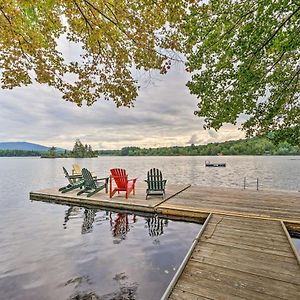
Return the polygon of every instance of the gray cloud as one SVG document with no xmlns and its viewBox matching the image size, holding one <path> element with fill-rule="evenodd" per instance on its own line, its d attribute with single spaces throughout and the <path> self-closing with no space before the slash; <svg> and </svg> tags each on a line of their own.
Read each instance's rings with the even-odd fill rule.
<svg viewBox="0 0 300 300">
<path fill-rule="evenodd" d="M 197 135 L 195 134 L 193 134 L 187 143 L 188 144 L 198 144 L 200 141 Z"/>
<path fill-rule="evenodd" d="M 209 136 L 214 139 L 217 139 L 219 134 L 217 134 L 219 133 L 214 130 L 210 129 L 207 131 Z"/>
<path fill-rule="evenodd" d="M 187 141 L 194 144 L 221 141 L 240 138 L 244 136 L 234 125 L 226 126 L 217 132 L 210 130 L 203 130 L 203 119 L 197 117 L 192 113 L 196 109 L 197 99 L 190 94 L 185 84 L 189 78 L 181 66 L 175 66 L 168 75 L 162 76 L 155 72 L 152 76 L 153 80 L 150 84 L 143 85 L 134 108 L 121 108 L 117 109 L 112 101 L 104 101 L 100 100 L 91 107 L 78 107 L 74 104 L 61 99 L 60 93 L 51 88 L 37 84 L 12 90 L 0 90 L 0 109 L 0 141 L 26 141 L 62 147 L 71 148 L 76 138 L 80 138 L 83 143 L 91 144 L 94 148 L 115 149 L 132 145 L 143 147 L 153 147 L 179 145 L 186 145 Z"/>
</svg>

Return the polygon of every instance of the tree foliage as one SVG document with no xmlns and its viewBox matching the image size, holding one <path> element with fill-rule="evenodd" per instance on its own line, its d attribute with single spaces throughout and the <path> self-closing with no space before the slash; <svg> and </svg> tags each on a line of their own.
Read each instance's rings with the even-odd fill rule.
<svg viewBox="0 0 300 300">
<path fill-rule="evenodd" d="M 4 150 L 0 149 L 0 157 L 25 157 L 38 156 L 42 156 L 40 155 L 46 153 L 44 152 L 37 151 L 25 150 Z"/>
<path fill-rule="evenodd" d="M 188 69 L 194 73 L 188 84 L 190 91 L 199 98 L 198 110 L 194 114 L 206 118 L 206 127 L 218 129 L 225 123 L 231 123 L 235 124 L 240 116 L 245 117 L 242 127 L 247 131 L 248 135 L 279 130 L 280 134 L 275 135 L 280 139 L 288 139 L 295 144 L 295 139 L 289 135 L 292 131 L 297 134 L 299 146 L 300 102 L 300 2 L 291 0 L 275 0 L 253 1 L 231 0 L 210 0 L 201 5 L 195 5 L 191 7 L 191 13 L 185 28 L 187 35 L 187 44 L 193 45 L 189 52 L 188 63 Z"/>
<path fill-rule="evenodd" d="M 61 91 L 64 99 L 80 105 L 85 102 L 90 105 L 99 99 L 112 99 L 117 106 L 132 106 L 138 94 L 138 84 L 133 75 L 133 69 L 146 71 L 156 69 L 165 74 L 178 53 L 186 54 L 188 72 L 192 72 L 192 78 L 187 84 L 191 93 L 199 98 L 198 109 L 194 114 L 205 118 L 205 127 L 218 129 L 225 123 L 236 123 L 240 116 L 244 121 L 242 127 L 251 135 L 274 131 L 274 138 L 291 142 L 299 146 L 300 126 L 299 84 L 300 70 L 300 0 L 209 0 L 205 1 L 185 0 L 50 0 L 8 0 L 0 2 L 0 79 L 2 88 L 10 88 L 30 84 L 34 81 L 47 84 Z M 66 41 L 82 46 L 81 56 L 68 61 L 59 50 L 58 44 L 62 44 Z"/>
<path fill-rule="evenodd" d="M 108 155 L 125 156 L 179 156 L 222 155 L 300 155 L 300 146 L 294 146 L 287 142 L 273 143 L 272 140 L 266 137 L 256 137 L 254 138 L 234 141 L 230 141 L 219 143 L 210 143 L 206 145 L 201 145 L 181 146 L 153 148 L 125 147 L 120 150 L 98 150 L 98 154 L 102 156 Z"/>
<path fill-rule="evenodd" d="M 65 153 L 64 156 L 69 157 L 76 157 L 80 158 L 89 157 L 95 157 L 98 155 L 92 149 L 91 145 L 86 145 L 88 144 L 83 145 L 81 141 L 78 139 L 76 139 L 73 149 L 70 153 Z"/>
<path fill-rule="evenodd" d="M 0 2 L 0 67 L 1 71 L 0 76 L 2 88 L 13 88 L 17 86 L 30 84 L 34 81 L 47 84 L 57 89 L 63 93 L 63 98 L 81 105 L 85 100 L 89 106 L 100 98 L 111 99 L 119 106 L 131 106 L 137 96 L 138 86 L 132 75 L 133 68 L 147 70 L 158 69 L 164 74 L 170 66 L 170 61 L 176 53 L 172 50 L 182 51 L 179 41 L 179 26 L 187 12 L 188 1 L 182 0 L 141 0 L 137 1 L 133 0 L 37 0 L 33 1 L 19 0 L 9 0 Z M 82 45 L 82 52 L 80 58 L 73 61 L 65 60 L 62 53 L 58 50 L 58 41 L 64 42 L 64 39 Z"/>
<path fill-rule="evenodd" d="M 56 147 L 53 146 L 49 148 L 48 153 L 50 157 L 55 157 L 56 153 Z"/>
</svg>

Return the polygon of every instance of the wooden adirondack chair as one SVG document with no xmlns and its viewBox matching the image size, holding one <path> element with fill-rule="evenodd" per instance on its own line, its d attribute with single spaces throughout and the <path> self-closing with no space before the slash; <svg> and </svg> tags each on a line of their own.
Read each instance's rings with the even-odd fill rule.
<svg viewBox="0 0 300 300">
<path fill-rule="evenodd" d="M 68 171 L 63 167 L 63 171 L 65 175 L 66 178 L 68 179 L 69 183 L 68 185 L 60 188 L 59 189 L 62 193 L 66 193 L 67 192 L 75 189 L 80 188 L 83 186 L 83 182 L 82 177 L 81 175 L 69 175 Z"/>
<path fill-rule="evenodd" d="M 108 182 L 109 178 L 108 177 L 104 178 L 100 178 L 98 179 L 92 176 L 91 172 L 89 171 L 85 168 L 83 168 L 81 172 L 82 173 L 83 181 L 83 186 L 84 188 L 76 194 L 79 195 L 85 193 L 87 193 L 87 197 L 89 197 L 100 191 L 105 188 L 105 192 L 108 193 Z"/>
<path fill-rule="evenodd" d="M 72 167 L 72 175 L 82 175 L 81 172 L 82 170 L 79 164 L 73 164 Z M 92 171 L 89 172 L 91 173 L 93 177 L 95 177 L 97 176 L 94 176 L 94 172 Z"/>
<path fill-rule="evenodd" d="M 135 192 L 135 185 L 137 178 L 129 179 L 125 169 L 122 169 L 116 168 L 109 171 L 111 172 L 110 179 L 110 199 L 117 191 L 119 195 L 120 190 L 121 191 L 125 191 L 126 193 L 125 197 L 128 199 L 128 197 L 132 190 L 134 196 Z M 113 181 L 115 182 L 116 186 L 113 190 Z"/>
<path fill-rule="evenodd" d="M 146 192 L 146 199 L 151 195 L 161 195 L 162 197 L 163 198 L 165 194 L 165 188 L 167 180 L 163 179 L 162 174 L 162 173 L 159 169 L 153 168 L 147 172 L 147 180 L 145 180 L 148 186 Z"/>
<path fill-rule="evenodd" d="M 79 164 L 73 164 L 72 167 L 72 174 L 75 175 L 81 175 L 81 168 Z"/>
</svg>

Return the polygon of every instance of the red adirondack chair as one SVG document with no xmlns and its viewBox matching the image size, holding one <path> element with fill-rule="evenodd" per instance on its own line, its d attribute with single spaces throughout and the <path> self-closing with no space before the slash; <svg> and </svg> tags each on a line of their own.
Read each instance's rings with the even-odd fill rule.
<svg viewBox="0 0 300 300">
<path fill-rule="evenodd" d="M 117 192 L 124 191 L 126 192 L 126 200 L 132 190 L 134 195 L 135 193 L 135 185 L 137 178 L 129 179 L 125 169 L 120 169 L 116 168 L 109 171 L 111 172 L 110 179 L 110 199 Z M 114 180 L 116 186 L 113 190 L 113 180 Z"/>
</svg>

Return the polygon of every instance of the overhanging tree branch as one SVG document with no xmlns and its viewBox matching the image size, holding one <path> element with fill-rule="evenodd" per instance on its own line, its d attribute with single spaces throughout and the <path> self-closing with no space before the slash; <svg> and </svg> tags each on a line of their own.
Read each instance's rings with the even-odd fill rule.
<svg viewBox="0 0 300 300">
<path fill-rule="evenodd" d="M 300 7 L 297 8 L 297 9 L 284 20 L 273 33 L 257 50 L 253 53 L 251 54 L 254 56 L 269 44 L 272 40 L 285 25 L 300 9 Z"/>
</svg>

